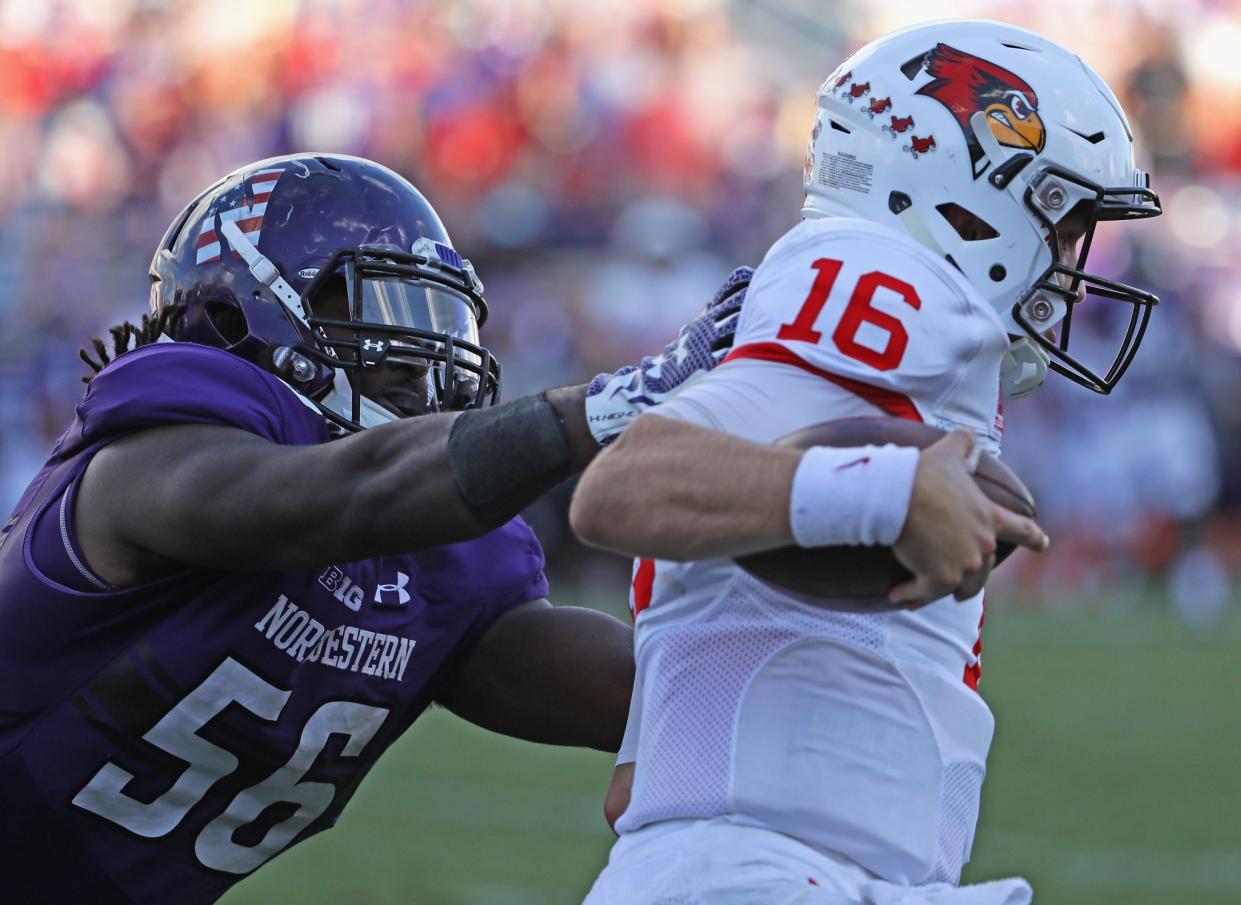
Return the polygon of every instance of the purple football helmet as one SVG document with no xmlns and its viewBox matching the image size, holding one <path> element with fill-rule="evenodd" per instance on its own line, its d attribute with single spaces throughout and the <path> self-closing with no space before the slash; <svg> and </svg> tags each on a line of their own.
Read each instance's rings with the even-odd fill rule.
<svg viewBox="0 0 1241 905">
<path fill-rule="evenodd" d="M 438 216 L 424 196 L 400 175 L 372 161 L 343 155 L 301 154 L 259 161 L 237 170 L 203 192 L 177 217 L 160 243 L 151 265 L 151 309 L 158 315 L 169 309 L 171 339 L 224 348 L 276 374 L 341 430 L 356 431 L 408 414 L 479 407 L 499 400 L 500 364 L 478 341 L 478 328 L 488 315 L 482 285 L 469 262 L 454 249 Z M 367 397 L 363 382 L 367 370 L 400 366 L 410 379 L 378 400 Z"/>
</svg>

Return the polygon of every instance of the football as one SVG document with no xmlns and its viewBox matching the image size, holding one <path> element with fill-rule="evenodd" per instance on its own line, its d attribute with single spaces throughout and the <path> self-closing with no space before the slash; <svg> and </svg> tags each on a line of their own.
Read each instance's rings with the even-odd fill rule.
<svg viewBox="0 0 1241 905">
<path fill-rule="evenodd" d="M 736 558 L 736 562 L 746 571 L 765 582 L 796 593 L 821 598 L 829 609 L 859 612 L 872 612 L 902 608 L 887 598 L 890 588 L 913 577 L 899 562 L 889 546 L 834 546 L 810 548 L 790 546 Z M 780 439 L 778 445 L 806 448 L 813 446 L 851 447 L 889 444 L 926 448 L 945 435 L 945 431 L 930 425 L 894 417 L 874 417 L 832 421 L 814 425 Z M 1037 508 L 1031 494 L 1014 472 L 996 457 L 983 452 L 973 477 L 982 491 L 996 504 L 1033 519 Z M 997 565 L 1012 553 L 1015 545 L 1001 542 L 997 551 Z"/>
</svg>

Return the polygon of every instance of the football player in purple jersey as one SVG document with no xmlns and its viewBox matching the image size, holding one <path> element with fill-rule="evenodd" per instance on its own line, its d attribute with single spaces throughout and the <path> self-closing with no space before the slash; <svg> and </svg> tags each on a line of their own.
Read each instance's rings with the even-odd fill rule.
<svg viewBox="0 0 1241 905">
<path fill-rule="evenodd" d="M 540 545 L 518 512 L 588 462 L 644 410 L 717 362 L 729 347 L 749 274 L 740 269 L 662 353 L 585 384 L 498 404 L 501 368 L 477 337 L 488 310 L 474 268 L 453 248 L 435 211 L 412 185 L 383 166 L 352 157 L 310 154 L 271 159 L 242 168 L 206 190 L 174 221 L 152 260 L 151 315 L 113 330 L 113 350 L 96 340 L 93 375 L 68 429 L 0 532 L 0 902 L 207 903 L 287 847 L 331 825 L 379 754 L 433 701 L 486 728 L 530 740 L 616 750 L 623 734 L 633 675 L 630 628 L 591 609 L 549 606 Z M 727 546 L 735 553 L 790 544 L 789 495 L 800 454 L 699 429 L 672 435 L 651 460 L 750 461 L 748 480 L 723 492 L 708 470 L 642 517 L 729 527 Z M 938 502 L 924 512 L 912 506 L 906 531 L 934 570 L 910 563 L 927 582 L 951 580 L 940 526 L 955 500 L 964 513 L 977 493 L 962 461 L 928 452 L 921 456 L 916 486 Z"/>
<path fill-rule="evenodd" d="M 540 544 L 517 512 L 588 462 L 636 413 L 725 352 L 747 275 L 742 270 L 667 351 L 623 372 L 621 393 L 602 374 L 588 410 L 586 385 L 497 405 L 501 367 L 477 338 L 487 311 L 480 282 L 423 196 L 402 177 L 370 161 L 334 155 L 295 155 L 245 166 L 204 191 L 172 224 L 152 260 L 151 315 L 113 330 L 113 349 L 95 340 L 92 378 L 69 426 L 0 534 L 0 902 L 206 903 L 285 848 L 332 824 L 377 756 L 434 700 L 485 728 L 536 741 L 616 750 L 623 731 L 633 676 L 630 628 L 592 609 L 549 606 Z"/>
</svg>

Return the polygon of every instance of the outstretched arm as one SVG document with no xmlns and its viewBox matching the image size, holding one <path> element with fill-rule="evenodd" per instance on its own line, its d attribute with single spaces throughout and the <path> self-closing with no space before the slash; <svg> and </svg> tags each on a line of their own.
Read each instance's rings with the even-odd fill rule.
<svg viewBox="0 0 1241 905">
<path fill-rule="evenodd" d="M 599 448 L 585 424 L 584 387 L 570 387 L 484 411 L 426 416 L 390 423 L 334 442 L 311 446 L 279 446 L 235 427 L 180 425 L 143 430 L 103 448 L 87 467 L 74 512 L 78 536 L 88 562 L 103 579 L 119 587 L 137 583 L 185 564 L 228 570 L 309 568 L 335 562 L 411 551 L 472 538 L 498 526 L 593 458 Z"/>
<path fill-rule="evenodd" d="M 543 599 L 518 607 L 497 621 L 448 681 L 438 701 L 458 715 L 487 729 L 527 740 L 551 744 L 591 747 L 607 751 L 618 751 L 624 731 L 634 676 L 631 628 L 615 618 L 593 610 L 575 607 L 554 607 Z"/>
<path fill-rule="evenodd" d="M 716 296 L 661 353 L 613 375 L 599 375 L 590 387 L 571 385 L 487 409 L 454 414 L 426 415 L 377 427 L 335 442 L 309 447 L 280 446 L 240 429 L 203 425 L 179 425 L 143 430 L 103 448 L 87 467 L 74 515 L 78 538 L 90 566 L 109 584 L 128 587 L 189 564 L 225 570 L 310 568 L 337 562 L 413 551 L 476 537 L 502 524 L 561 481 L 584 468 L 610 439 L 642 411 L 721 359 L 730 344 L 750 271 L 736 270 Z"/>
</svg>

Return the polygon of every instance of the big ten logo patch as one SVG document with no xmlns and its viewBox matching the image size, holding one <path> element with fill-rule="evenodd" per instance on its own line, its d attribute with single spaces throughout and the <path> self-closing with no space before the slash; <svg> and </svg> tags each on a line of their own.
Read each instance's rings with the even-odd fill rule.
<svg viewBox="0 0 1241 905">
<path fill-rule="evenodd" d="M 326 589 L 331 592 L 336 599 L 355 612 L 359 611 L 365 595 L 363 589 L 357 585 L 338 567 L 332 565 L 319 578 L 319 583 Z"/>
</svg>

